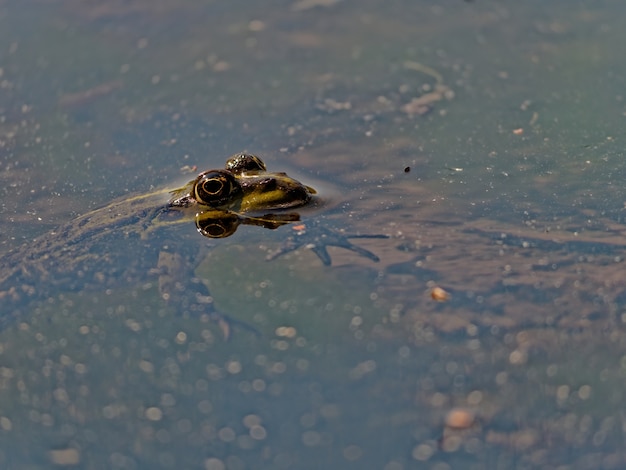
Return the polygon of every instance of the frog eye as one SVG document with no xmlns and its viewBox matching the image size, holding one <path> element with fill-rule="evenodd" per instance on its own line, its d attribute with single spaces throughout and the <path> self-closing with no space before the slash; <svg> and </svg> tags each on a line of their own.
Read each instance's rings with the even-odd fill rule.
<svg viewBox="0 0 626 470">
<path fill-rule="evenodd" d="M 267 171 L 266 166 L 262 160 L 258 156 L 244 153 L 238 153 L 240 154 L 235 154 L 228 158 L 226 165 L 226 169 L 238 174 L 249 172 L 263 172 Z"/>
<path fill-rule="evenodd" d="M 228 204 L 241 195 L 242 191 L 241 186 L 231 172 L 223 170 L 213 170 L 202 174 L 198 177 L 193 190 L 195 199 L 198 203 L 215 207 L 219 207 Z"/>
</svg>

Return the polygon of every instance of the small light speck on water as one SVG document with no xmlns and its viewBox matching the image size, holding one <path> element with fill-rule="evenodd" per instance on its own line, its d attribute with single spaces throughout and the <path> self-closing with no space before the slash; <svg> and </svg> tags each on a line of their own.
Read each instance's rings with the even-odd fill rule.
<svg viewBox="0 0 626 470">
<path fill-rule="evenodd" d="M 305 431 L 302 435 L 302 440 L 303 444 L 309 447 L 313 447 L 319 445 L 321 441 L 321 437 L 318 432 L 314 431 Z"/>
<path fill-rule="evenodd" d="M 241 372 L 242 370 L 242 365 L 239 361 L 233 360 L 228 362 L 226 366 L 226 370 L 231 374 L 237 374 Z"/>
<path fill-rule="evenodd" d="M 5 417 L 0 417 L 0 428 L 5 431 L 11 431 L 12 429 L 12 422 L 9 418 Z"/>
<path fill-rule="evenodd" d="M 219 438 L 224 442 L 233 442 L 236 438 L 236 434 L 234 430 L 232 428 L 228 427 L 224 427 L 219 430 L 218 433 Z"/>
<path fill-rule="evenodd" d="M 262 440 L 266 438 L 267 434 L 267 433 L 264 427 L 259 425 L 255 425 L 251 427 L 249 431 L 250 437 L 256 440 Z"/>
<path fill-rule="evenodd" d="M 224 462 L 216 458 L 209 458 L 205 460 L 204 465 L 205 470 L 225 470 L 226 468 Z"/>
<path fill-rule="evenodd" d="M 54 465 L 65 466 L 71 466 L 80 464 L 80 455 L 77 449 L 68 448 L 66 449 L 58 449 L 49 451 L 48 455 L 51 461 Z"/>
<path fill-rule="evenodd" d="M 145 414 L 146 418 L 150 420 L 151 421 L 160 421 L 162 418 L 162 412 L 160 408 L 156 407 L 149 407 L 148 409 L 147 407 Z"/>
<path fill-rule="evenodd" d="M 450 410 L 446 416 L 445 421 L 446 426 L 453 429 L 465 429 L 471 427 L 475 422 L 475 416 L 473 412 L 469 410 L 461 408 L 456 408 L 451 410 Z"/>
<path fill-rule="evenodd" d="M 434 445 L 424 443 L 416 446 L 412 451 L 412 455 L 415 460 L 424 461 L 429 460 L 435 452 Z"/>
<path fill-rule="evenodd" d="M 361 458 L 363 454 L 362 450 L 359 446 L 355 445 L 350 445 L 343 450 L 343 455 L 346 460 L 351 461 L 355 461 Z"/>
</svg>

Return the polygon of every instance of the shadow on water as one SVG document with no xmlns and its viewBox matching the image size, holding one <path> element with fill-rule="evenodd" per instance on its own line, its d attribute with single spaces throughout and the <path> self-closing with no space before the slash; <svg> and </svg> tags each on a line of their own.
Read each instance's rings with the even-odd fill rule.
<svg viewBox="0 0 626 470">
<path fill-rule="evenodd" d="M 620 141 L 623 104 L 621 5 L 615 2 L 529 2 L 513 5 L 491 2 L 359 2 L 273 1 L 267 4 L 161 1 L 123 2 L 0 2 L 0 180 L 3 184 L 0 226 L 3 277 L 13 267 L 41 266 L 1 293 L 5 297 L 31 288 L 46 294 L 20 307 L 17 320 L 0 333 L 0 464 L 5 468 L 203 468 L 211 470 L 257 468 L 508 468 L 622 468 L 626 459 L 623 451 L 624 307 L 623 146 Z M 143 238 L 136 223 L 120 224 L 113 244 L 103 223 L 81 239 L 80 216 L 106 206 L 118 216 L 136 194 L 179 185 L 204 168 L 222 168 L 225 157 L 240 150 L 261 154 L 272 171 L 282 171 L 322 190 L 326 202 L 279 227 L 241 226 L 232 237 L 208 240 L 197 233 L 192 213 L 187 225 L 168 226 L 168 237 Z M 227 342 L 210 315 L 194 315 L 188 304 L 163 302 L 163 267 L 158 262 L 163 252 L 184 256 L 193 268 L 185 274 L 205 292 L 190 304 L 210 303 L 234 319 L 234 334 Z M 316 237 L 269 263 L 266 258 L 280 248 L 298 223 L 344 234 L 386 234 L 391 238 L 353 239 L 373 256 L 331 246 L 332 266 L 325 266 L 310 248 Z M 61 288 L 61 277 L 44 269 L 52 259 L 73 288 Z M 85 239 L 101 263 L 86 264 Z M 190 285 L 171 275 L 168 282 L 184 291 Z M 123 267 L 115 272 L 101 268 L 114 261 Z M 58 225 L 77 236 L 59 238 Z"/>
</svg>

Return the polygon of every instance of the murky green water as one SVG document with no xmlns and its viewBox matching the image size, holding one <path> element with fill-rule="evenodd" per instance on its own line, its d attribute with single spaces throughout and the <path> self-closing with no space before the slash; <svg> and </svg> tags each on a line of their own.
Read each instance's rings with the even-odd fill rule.
<svg viewBox="0 0 626 470">
<path fill-rule="evenodd" d="M 623 184 L 626 168 L 623 157 L 624 83 L 622 3 L 617 1 L 494 2 L 342 1 L 201 2 L 197 1 L 0 1 L 0 245 L 4 255 L 77 216 L 114 199 L 189 179 L 189 167 L 220 168 L 229 154 L 245 150 L 262 155 L 272 170 L 284 171 L 322 189 L 329 204 L 302 217 L 319 217 L 325 227 L 356 233 L 385 233 L 392 238 L 352 240 L 381 257 L 378 264 L 346 250 L 330 248 L 333 265 L 327 268 L 306 248 L 269 262 L 264 259 L 291 231 L 241 227 L 233 237 L 210 241 L 199 236 L 196 276 L 207 284 L 218 308 L 261 334 L 238 325 L 231 340 L 225 342 L 217 325 L 163 303 L 155 275 L 133 282 L 81 283 L 94 275 L 77 270 L 72 289 L 48 289 L 46 298 L 20 307 L 20 315 L 0 332 L 0 466 L 12 469 L 63 467 L 94 469 L 202 468 L 206 469 L 421 468 L 621 468 L 625 465 L 623 392 L 626 369 Z M 93 248 L 131 263 L 146 254 L 122 243 Z M 435 285 L 451 294 L 445 303 L 432 298 Z M 178 236 L 196 240 L 192 224 Z M 157 237 L 148 251 L 158 252 L 164 240 Z M 0 306 L 4 319 L 16 312 Z"/>
</svg>

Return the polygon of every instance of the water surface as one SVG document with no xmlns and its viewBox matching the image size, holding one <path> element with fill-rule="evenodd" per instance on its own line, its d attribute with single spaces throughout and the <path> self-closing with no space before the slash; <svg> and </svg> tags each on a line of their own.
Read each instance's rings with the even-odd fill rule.
<svg viewBox="0 0 626 470">
<path fill-rule="evenodd" d="M 624 164 L 621 135 L 624 117 L 621 2 L 490 2 L 342 1 L 202 2 L 92 2 L 0 1 L 0 177 L 3 189 L 0 224 L 2 251 L 16 249 L 64 222 L 112 200 L 190 178 L 189 167 L 220 168 L 228 154 L 246 150 L 262 155 L 271 168 L 329 188 L 330 203 L 316 213 L 327 227 L 354 233 L 385 233 L 390 239 L 354 240 L 381 257 L 378 263 L 332 248 L 333 267 L 326 267 L 306 248 L 269 263 L 264 258 L 289 234 L 288 226 L 274 231 L 245 226 L 229 239 L 197 242 L 205 248 L 195 274 L 206 282 L 219 309 L 259 330 L 260 337 L 241 327 L 225 342 L 216 326 L 163 303 L 154 278 L 107 287 L 54 291 L 45 301 L 32 303 L 0 335 L 0 461 L 4 468 L 204 468 L 208 469 L 283 468 L 556 468 L 619 468 L 624 465 L 623 381 L 625 373 L 623 199 Z M 451 294 L 446 302 L 436 302 L 430 292 L 437 285 Z M 459 424 L 445 418 L 454 409 L 469 413 Z M 121 243 L 115 252 L 130 259 L 137 254 Z"/>
</svg>

